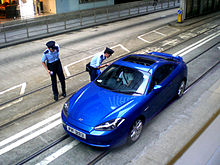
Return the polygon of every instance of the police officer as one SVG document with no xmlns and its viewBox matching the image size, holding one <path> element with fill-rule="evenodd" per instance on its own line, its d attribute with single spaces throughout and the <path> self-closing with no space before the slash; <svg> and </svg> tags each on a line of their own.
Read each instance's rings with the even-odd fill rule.
<svg viewBox="0 0 220 165">
<path fill-rule="evenodd" d="M 105 64 L 102 65 L 102 63 L 105 59 L 110 57 L 114 52 L 113 50 L 107 47 L 106 48 L 104 51 L 105 52 L 98 53 L 93 57 L 90 63 L 90 67 L 91 71 L 89 72 L 91 81 L 95 80 L 98 76 L 101 73 L 100 68 L 102 68 L 106 66 L 111 65 L 109 63 Z"/>
<path fill-rule="evenodd" d="M 42 64 L 48 73 L 50 74 L 52 83 L 52 88 L 54 96 L 54 100 L 57 101 L 58 101 L 58 97 L 57 80 L 56 75 L 58 75 L 58 77 L 61 83 L 62 91 L 62 96 L 65 97 L 66 97 L 65 82 L 65 78 L 63 72 L 62 66 L 59 57 L 59 45 L 54 43 L 56 42 L 54 41 L 50 41 L 46 43 L 47 48 L 44 52 L 41 60 L 42 62 Z"/>
</svg>

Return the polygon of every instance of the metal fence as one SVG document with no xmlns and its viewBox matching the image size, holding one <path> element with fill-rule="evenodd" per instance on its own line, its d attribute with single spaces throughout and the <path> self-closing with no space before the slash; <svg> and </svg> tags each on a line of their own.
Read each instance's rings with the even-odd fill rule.
<svg viewBox="0 0 220 165">
<path fill-rule="evenodd" d="M 75 30 L 96 25 L 98 25 L 110 22 L 124 19 L 136 16 L 138 16 L 163 10 L 168 9 L 179 7 L 179 0 L 159 0 L 156 2 L 153 0 L 148 0 L 144 1 L 139 1 L 128 3 L 120 4 L 116 5 L 97 8 L 62 14 L 50 15 L 36 18 L 21 20 L 17 20 L 8 22 L 0 25 L 0 47 L 3 47 L 35 39 L 46 37 L 53 35 Z"/>
</svg>

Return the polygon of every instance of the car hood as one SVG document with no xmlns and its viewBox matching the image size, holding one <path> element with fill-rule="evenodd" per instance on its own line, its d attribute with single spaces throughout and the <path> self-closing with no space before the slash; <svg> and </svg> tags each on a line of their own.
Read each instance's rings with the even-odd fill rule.
<svg viewBox="0 0 220 165">
<path fill-rule="evenodd" d="M 129 95 L 113 92 L 111 91 L 97 86 L 92 82 L 83 88 L 70 98 L 69 109 L 69 115 L 68 120 L 72 123 L 79 122 L 88 126 L 93 127 L 98 125 L 107 120 L 108 120 L 108 117 L 113 117 L 114 114 L 116 119 L 118 113 L 116 112 L 120 111 L 126 107 L 133 102 L 134 102 L 135 96 Z"/>
</svg>

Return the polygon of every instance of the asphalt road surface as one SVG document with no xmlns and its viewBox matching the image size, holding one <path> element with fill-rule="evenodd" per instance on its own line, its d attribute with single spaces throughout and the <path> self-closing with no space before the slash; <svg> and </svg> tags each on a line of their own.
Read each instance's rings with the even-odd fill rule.
<svg viewBox="0 0 220 165">
<path fill-rule="evenodd" d="M 177 16 L 175 14 L 177 9 L 165 11 L 94 27 L 68 33 L 0 49 L 0 75 L 1 79 L 0 84 L 0 164 L 83 164 L 112 164 L 116 165 L 127 164 L 173 164 L 186 151 L 189 146 L 204 130 L 204 126 L 210 123 L 219 115 L 220 103 L 220 67 L 219 63 L 220 59 L 220 23 L 219 14 L 208 15 L 198 19 L 189 20 L 180 25 L 176 23 Z M 139 140 L 131 146 L 126 145 L 112 150 L 92 147 L 84 144 L 66 135 L 62 127 L 60 115 L 61 110 L 64 103 L 71 95 L 81 87 L 89 82 L 89 76 L 85 69 L 85 65 L 92 57 L 96 53 L 103 50 L 107 46 L 115 50 L 114 55 L 108 59 L 111 62 L 120 57 L 132 53 L 144 53 L 154 51 L 161 51 L 172 54 L 182 56 L 188 67 L 188 75 L 187 90 L 182 98 L 171 103 L 164 110 L 145 126 L 142 134 Z M 55 40 L 61 47 L 60 56 L 65 74 L 67 86 L 67 98 L 63 99 L 60 95 L 58 102 L 54 102 L 50 83 L 50 77 L 41 64 L 41 60 L 42 52 L 46 49 L 45 43 L 50 40 Z M 211 153 L 207 160 L 215 153 Z"/>
</svg>

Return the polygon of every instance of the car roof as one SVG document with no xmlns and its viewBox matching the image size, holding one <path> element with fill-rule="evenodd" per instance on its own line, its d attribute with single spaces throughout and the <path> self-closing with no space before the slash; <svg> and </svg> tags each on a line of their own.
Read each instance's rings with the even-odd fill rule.
<svg viewBox="0 0 220 165">
<path fill-rule="evenodd" d="M 170 61 L 174 61 L 173 59 L 169 58 L 169 56 L 172 57 L 174 56 L 170 55 L 167 57 L 162 54 L 164 53 L 158 53 L 160 54 L 155 53 L 153 54 L 132 54 L 127 56 L 120 59 L 115 62 L 114 63 L 114 64 L 121 65 L 137 69 L 149 72 L 149 71 L 155 67 L 160 63 L 169 63 Z"/>
</svg>

